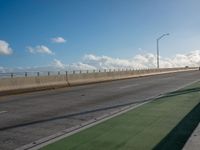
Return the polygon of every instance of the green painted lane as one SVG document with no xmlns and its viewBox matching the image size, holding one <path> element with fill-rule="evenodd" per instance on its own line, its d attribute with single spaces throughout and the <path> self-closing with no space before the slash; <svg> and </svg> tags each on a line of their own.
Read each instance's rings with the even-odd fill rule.
<svg viewBox="0 0 200 150">
<path fill-rule="evenodd" d="M 54 143 L 46 146 L 40 150 L 132 150 L 165 149 L 176 150 L 181 149 L 188 138 L 197 125 L 200 119 L 200 82 L 197 83 L 177 91 L 170 93 L 165 96 L 135 109 L 116 117 L 90 128 Z"/>
</svg>

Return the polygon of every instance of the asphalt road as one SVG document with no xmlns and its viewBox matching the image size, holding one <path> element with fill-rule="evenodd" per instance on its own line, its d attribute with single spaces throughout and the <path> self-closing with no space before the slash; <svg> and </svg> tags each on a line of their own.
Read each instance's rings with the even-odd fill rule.
<svg viewBox="0 0 200 150">
<path fill-rule="evenodd" d="M 116 107 L 128 103 L 140 102 L 152 97 L 169 92 L 200 79 L 200 71 L 191 71 L 187 72 L 182 72 L 159 75 L 115 81 L 68 88 L 37 92 L 1 97 L 0 98 L 0 150 L 11 150 L 19 147 L 39 139 L 53 134 L 64 129 L 68 128 L 104 114 L 117 108 Z"/>
</svg>

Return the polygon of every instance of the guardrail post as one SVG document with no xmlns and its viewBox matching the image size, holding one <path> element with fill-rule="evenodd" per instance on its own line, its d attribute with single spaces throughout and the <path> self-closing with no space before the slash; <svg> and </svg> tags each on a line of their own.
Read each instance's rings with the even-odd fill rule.
<svg viewBox="0 0 200 150">
<path fill-rule="evenodd" d="M 66 81 L 68 81 L 68 72 L 66 71 L 65 73 L 66 77 Z"/>
<path fill-rule="evenodd" d="M 70 86 L 68 79 L 68 71 L 65 71 L 66 81 L 68 86 Z"/>
</svg>

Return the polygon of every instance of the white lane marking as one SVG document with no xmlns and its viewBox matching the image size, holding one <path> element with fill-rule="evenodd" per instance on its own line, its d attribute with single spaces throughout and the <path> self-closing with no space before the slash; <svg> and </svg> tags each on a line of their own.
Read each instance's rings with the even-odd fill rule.
<svg viewBox="0 0 200 150">
<path fill-rule="evenodd" d="M 119 88 L 122 89 L 133 87 L 140 85 L 138 84 L 133 84 L 131 85 L 127 85 Z"/>
<path fill-rule="evenodd" d="M 49 144 L 53 143 L 62 139 L 68 137 L 72 135 L 80 132 L 84 130 L 94 126 L 100 123 L 105 122 L 105 121 L 125 113 L 131 110 L 139 107 L 152 101 L 150 99 L 149 101 L 142 103 L 141 103 L 137 105 L 130 105 L 117 111 L 111 112 L 113 113 L 108 113 L 108 114 L 101 117 L 100 117 L 90 120 L 83 125 L 78 125 L 64 130 L 53 135 L 40 139 L 39 140 L 23 146 L 16 149 L 14 150 L 25 150 L 23 149 L 32 150 L 36 150 L 40 149 L 45 146 Z"/>
<path fill-rule="evenodd" d="M 8 111 L 0 111 L 0 114 L 6 113 Z"/>
</svg>

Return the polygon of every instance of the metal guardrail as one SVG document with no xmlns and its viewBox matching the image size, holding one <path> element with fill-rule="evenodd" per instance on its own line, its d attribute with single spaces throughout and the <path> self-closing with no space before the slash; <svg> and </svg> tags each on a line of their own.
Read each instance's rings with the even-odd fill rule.
<svg viewBox="0 0 200 150">
<path fill-rule="evenodd" d="M 169 69 L 169 70 L 173 70 L 184 69 L 184 68 L 165 68 L 157 69 L 153 68 L 149 69 L 132 69 L 128 68 L 130 69 L 107 69 L 91 70 L 78 70 L 62 71 L 44 71 L 24 72 L 14 72 L 4 73 L 0 73 L 0 79 L 4 78 L 8 78 L 23 77 L 31 77 L 48 76 L 63 75 L 70 74 L 81 74 L 94 73 L 111 72 L 119 72 L 136 71 L 148 71 L 157 72 Z M 185 68 L 187 69 L 195 69 L 196 67 L 192 68 Z"/>
<path fill-rule="evenodd" d="M 132 71 L 135 69 L 101 69 L 97 70 L 78 70 L 62 71 L 39 71 L 29 72 L 31 71 L 27 72 L 12 72 L 4 73 L 0 73 L 0 78 L 6 78 L 23 77 L 29 77 L 46 76 L 61 75 L 72 74 L 76 74 L 91 73 L 104 72 L 108 72 L 125 71 Z"/>
</svg>

